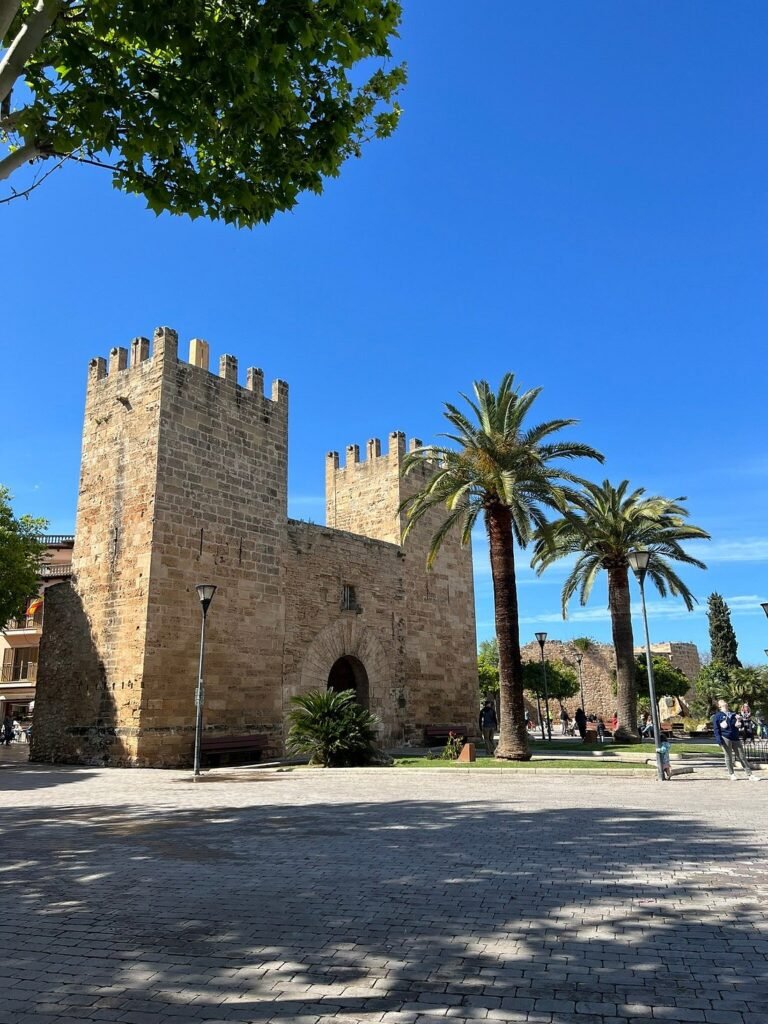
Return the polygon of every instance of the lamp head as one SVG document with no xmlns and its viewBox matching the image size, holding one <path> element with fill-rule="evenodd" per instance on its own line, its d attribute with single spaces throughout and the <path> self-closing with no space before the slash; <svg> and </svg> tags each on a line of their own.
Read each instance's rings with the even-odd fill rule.
<svg viewBox="0 0 768 1024">
<path fill-rule="evenodd" d="M 762 602 L 761 606 L 767 617 L 768 615 L 768 602 Z"/>
<path fill-rule="evenodd" d="M 576 651 L 575 654 L 575 658 L 578 664 L 581 665 L 584 655 L 582 651 Z"/>
<path fill-rule="evenodd" d="M 200 584 L 195 587 L 201 604 L 204 616 L 206 614 L 217 588 L 216 585 L 208 584 Z"/>
<path fill-rule="evenodd" d="M 634 550 L 628 553 L 629 566 L 633 571 L 639 582 L 643 581 L 649 564 L 651 553 L 648 551 Z"/>
<path fill-rule="evenodd" d="M 544 646 L 547 638 L 547 632 L 536 632 L 535 636 L 541 648 L 543 653 Z"/>
</svg>

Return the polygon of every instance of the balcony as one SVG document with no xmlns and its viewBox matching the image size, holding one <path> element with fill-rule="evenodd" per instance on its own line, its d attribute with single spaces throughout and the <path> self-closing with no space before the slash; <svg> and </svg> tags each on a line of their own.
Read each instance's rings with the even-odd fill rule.
<svg viewBox="0 0 768 1024">
<path fill-rule="evenodd" d="M 4 684 L 26 682 L 35 682 L 37 674 L 37 662 L 20 662 L 12 665 L 3 665 L 0 669 L 0 683 Z"/>
<path fill-rule="evenodd" d="M 72 573 L 72 565 L 70 561 L 69 563 L 42 563 L 39 567 L 37 576 L 41 579 L 68 578 Z"/>
<path fill-rule="evenodd" d="M 74 543 L 74 535 L 50 535 L 42 534 L 35 537 L 38 542 L 50 547 L 72 547 Z"/>
<path fill-rule="evenodd" d="M 33 630 L 42 629 L 43 623 L 43 609 L 41 608 L 30 616 L 21 616 L 8 620 L 4 628 L 5 633 L 26 630 Z"/>
</svg>

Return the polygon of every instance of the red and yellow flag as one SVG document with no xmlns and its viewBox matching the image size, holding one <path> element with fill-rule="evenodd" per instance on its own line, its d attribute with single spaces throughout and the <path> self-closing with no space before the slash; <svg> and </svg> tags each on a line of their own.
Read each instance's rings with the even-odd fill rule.
<svg viewBox="0 0 768 1024">
<path fill-rule="evenodd" d="M 43 597 L 39 596 L 31 600 L 26 610 L 26 616 L 31 617 L 35 615 L 38 610 L 43 606 Z"/>
</svg>

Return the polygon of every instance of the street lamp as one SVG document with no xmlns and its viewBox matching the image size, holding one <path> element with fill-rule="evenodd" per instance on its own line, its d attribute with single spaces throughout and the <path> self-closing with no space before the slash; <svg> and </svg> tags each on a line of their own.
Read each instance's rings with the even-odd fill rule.
<svg viewBox="0 0 768 1024">
<path fill-rule="evenodd" d="M 196 711 L 194 761 L 193 776 L 196 782 L 200 775 L 201 742 L 204 696 L 204 682 L 203 673 L 205 642 L 205 633 L 207 614 L 217 588 L 215 584 L 200 584 L 195 587 L 201 604 L 202 618 L 199 659 L 199 667 L 195 701 Z"/>
<path fill-rule="evenodd" d="M 585 707 L 582 674 L 582 663 L 584 655 L 582 651 L 576 651 L 575 656 L 578 667 L 578 672 L 580 693 L 581 705 L 582 710 L 585 711 Z"/>
<path fill-rule="evenodd" d="M 761 605 L 762 609 L 768 618 L 768 602 L 763 602 Z"/>
<path fill-rule="evenodd" d="M 547 637 L 547 632 L 537 632 L 535 636 L 540 646 L 544 686 L 545 714 L 547 730 L 547 737 L 551 742 L 551 726 L 549 713 L 547 675 L 546 664 L 544 657 L 544 647 Z M 544 739 L 544 731 L 542 726 L 542 739 Z"/>
<path fill-rule="evenodd" d="M 663 782 L 665 779 L 661 754 L 659 747 L 661 740 L 661 734 L 657 703 L 649 633 L 644 588 L 644 582 L 650 558 L 650 551 L 633 551 L 628 554 L 628 561 L 640 587 L 645 637 L 647 670 L 653 727 L 655 743 L 658 780 Z"/>
</svg>

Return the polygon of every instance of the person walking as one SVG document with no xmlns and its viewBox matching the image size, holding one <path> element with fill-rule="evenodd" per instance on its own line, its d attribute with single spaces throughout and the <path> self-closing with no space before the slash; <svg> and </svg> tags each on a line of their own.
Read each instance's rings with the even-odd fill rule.
<svg viewBox="0 0 768 1024">
<path fill-rule="evenodd" d="M 570 718 L 564 705 L 561 704 L 559 717 L 561 726 L 561 735 L 567 735 L 570 721 Z"/>
<path fill-rule="evenodd" d="M 734 753 L 750 781 L 758 781 L 747 760 L 743 744 L 736 721 L 737 716 L 729 710 L 726 700 L 718 700 L 718 710 L 712 717 L 711 721 L 715 740 L 722 747 L 729 777 L 733 781 L 737 780 L 734 770 Z"/>
<path fill-rule="evenodd" d="M 7 746 L 11 745 L 14 735 L 13 719 L 10 714 L 6 714 L 2 724 L 2 734 L 1 741 Z"/>
<path fill-rule="evenodd" d="M 583 742 L 586 742 L 587 726 L 587 717 L 582 707 L 578 707 L 575 713 L 574 718 L 577 730 Z"/>
<path fill-rule="evenodd" d="M 480 711 L 479 718 L 479 726 L 488 755 L 493 756 L 495 752 L 495 733 L 498 728 L 498 723 L 495 709 L 491 700 L 487 699 Z"/>
</svg>

